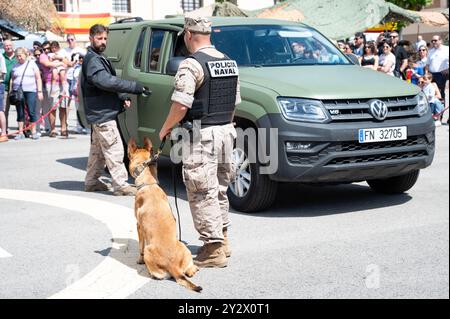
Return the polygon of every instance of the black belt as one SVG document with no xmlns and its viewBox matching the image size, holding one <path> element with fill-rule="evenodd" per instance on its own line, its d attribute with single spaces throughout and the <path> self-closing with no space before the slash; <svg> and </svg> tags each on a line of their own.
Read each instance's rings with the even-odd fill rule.
<svg viewBox="0 0 450 319">
<path fill-rule="evenodd" d="M 220 123 L 204 124 L 201 124 L 200 128 L 202 129 L 211 127 L 216 126 L 220 126 L 232 124 L 232 122 L 224 122 Z M 182 121 L 184 122 L 180 122 L 180 126 L 186 129 L 190 132 L 191 132 L 193 128 L 193 124 L 192 121 Z"/>
<path fill-rule="evenodd" d="M 223 123 L 207 124 L 201 125 L 201 128 L 206 128 L 214 126 L 220 126 L 232 124 L 231 122 L 225 122 L 227 123 Z"/>
</svg>

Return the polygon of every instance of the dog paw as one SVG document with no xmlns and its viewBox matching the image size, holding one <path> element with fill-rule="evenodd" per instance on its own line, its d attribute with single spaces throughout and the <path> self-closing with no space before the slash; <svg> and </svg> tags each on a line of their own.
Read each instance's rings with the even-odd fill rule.
<svg viewBox="0 0 450 319">
<path fill-rule="evenodd" d="M 199 270 L 200 269 L 196 266 L 194 265 L 188 269 L 185 274 L 190 278 L 194 276 Z"/>
<path fill-rule="evenodd" d="M 139 265 L 145 264 L 144 260 L 141 256 L 137 261 L 137 264 L 141 264 Z"/>
</svg>

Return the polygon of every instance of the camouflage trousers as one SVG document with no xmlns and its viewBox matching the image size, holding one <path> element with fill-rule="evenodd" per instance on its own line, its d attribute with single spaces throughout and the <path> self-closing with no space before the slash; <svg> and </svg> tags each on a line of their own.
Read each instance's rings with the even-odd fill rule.
<svg viewBox="0 0 450 319">
<path fill-rule="evenodd" d="M 96 184 L 104 169 L 106 163 L 112 179 L 112 185 L 114 191 L 127 186 L 128 174 L 127 170 L 123 162 L 124 152 L 123 144 L 118 130 L 116 121 L 109 121 L 104 123 L 92 125 L 91 134 L 91 142 L 90 151 L 87 168 L 87 172 L 85 180 L 85 185 L 87 186 Z"/>
<path fill-rule="evenodd" d="M 200 235 L 200 239 L 206 243 L 223 242 L 224 238 L 222 229 L 229 226 L 231 223 L 229 217 L 229 203 L 227 195 L 227 189 L 235 174 L 234 164 L 232 160 L 232 153 L 236 131 L 233 125 L 214 126 L 206 128 L 200 130 L 200 137 L 198 141 L 184 141 L 190 145 L 184 145 L 184 150 L 190 148 L 189 154 L 183 154 L 183 180 L 185 184 L 189 203 L 195 227 Z"/>
</svg>

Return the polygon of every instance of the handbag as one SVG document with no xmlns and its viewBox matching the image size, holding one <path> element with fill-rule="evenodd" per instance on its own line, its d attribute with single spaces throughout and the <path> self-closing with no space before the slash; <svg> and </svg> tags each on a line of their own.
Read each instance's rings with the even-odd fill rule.
<svg viewBox="0 0 450 319">
<path fill-rule="evenodd" d="M 21 81 L 19 86 L 16 90 L 12 90 L 9 95 L 9 100 L 11 105 L 20 105 L 24 100 L 24 95 L 23 91 L 22 86 L 23 79 L 26 72 L 27 66 L 28 68 L 29 61 L 27 61 L 27 64 L 22 75 Z"/>
</svg>

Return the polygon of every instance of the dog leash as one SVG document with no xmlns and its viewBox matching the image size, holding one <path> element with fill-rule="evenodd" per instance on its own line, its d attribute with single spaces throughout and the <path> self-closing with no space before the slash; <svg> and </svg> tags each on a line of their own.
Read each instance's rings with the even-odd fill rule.
<svg viewBox="0 0 450 319">
<path fill-rule="evenodd" d="M 179 237 L 179 241 L 182 242 L 181 229 L 181 223 L 179 210 L 177 197 L 176 176 L 176 169 L 175 165 L 171 160 L 171 165 L 173 187 L 174 191 L 175 203 L 178 219 Z M 172 138 L 171 141 L 171 147 L 172 149 L 174 144 Z M 165 137 L 163 141 L 165 142 Z"/>
<path fill-rule="evenodd" d="M 176 182 L 176 168 L 174 164 L 171 160 L 171 165 L 172 179 L 173 185 L 175 201 L 175 205 L 177 214 L 178 229 L 179 235 L 179 241 L 183 242 L 182 241 L 181 222 L 178 204 L 178 200 Z M 158 161 L 161 154 L 165 145 L 167 136 L 165 137 L 164 137 L 154 157 L 149 160 L 147 164 L 143 163 L 146 165 L 154 164 Z M 174 144 L 173 145 L 173 141 L 171 138 L 171 148 L 173 148 Z"/>
</svg>

